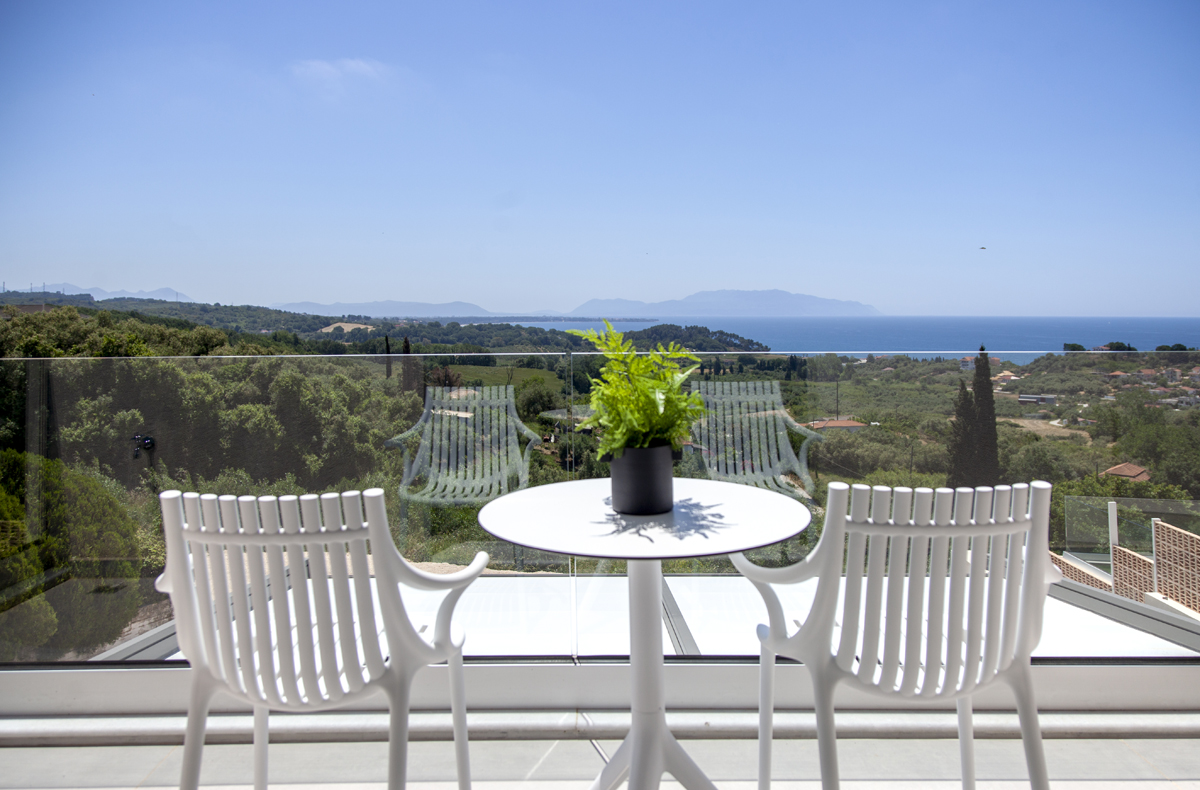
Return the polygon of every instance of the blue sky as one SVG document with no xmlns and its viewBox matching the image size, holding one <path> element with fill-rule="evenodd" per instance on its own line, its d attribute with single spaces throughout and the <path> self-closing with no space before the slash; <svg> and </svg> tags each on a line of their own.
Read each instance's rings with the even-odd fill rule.
<svg viewBox="0 0 1200 790">
<path fill-rule="evenodd" d="M 295 301 L 466 300 L 492 310 L 570 309 L 590 298 L 668 299 L 717 288 L 775 289 L 867 302 L 890 314 L 1200 315 L 1200 2 L 1088 2 L 434 3 L 4 3 L 0 13 L 0 272 L 9 287 L 63 281 L 113 290 L 170 287 L 207 302 L 268 304 Z"/>
</svg>

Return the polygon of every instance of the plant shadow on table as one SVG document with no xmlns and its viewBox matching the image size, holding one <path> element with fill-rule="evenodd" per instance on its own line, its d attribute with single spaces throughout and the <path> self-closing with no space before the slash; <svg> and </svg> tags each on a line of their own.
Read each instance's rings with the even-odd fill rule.
<svg viewBox="0 0 1200 790">
<path fill-rule="evenodd" d="M 694 536 L 706 537 L 730 526 L 725 520 L 724 515 L 718 511 L 719 505 L 706 506 L 692 499 L 686 499 L 675 502 L 673 510 L 665 513 L 645 516 L 629 516 L 614 512 L 605 516 L 606 522 L 612 526 L 614 536 L 633 533 L 648 540 L 654 540 L 650 533 L 666 535 L 681 540 Z M 605 504 L 611 507 L 611 498 L 605 498 Z"/>
</svg>

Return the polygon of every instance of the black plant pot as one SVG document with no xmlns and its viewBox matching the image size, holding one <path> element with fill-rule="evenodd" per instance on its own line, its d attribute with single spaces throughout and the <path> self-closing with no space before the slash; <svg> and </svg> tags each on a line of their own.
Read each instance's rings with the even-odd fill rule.
<svg viewBox="0 0 1200 790">
<path fill-rule="evenodd" d="M 612 485 L 612 508 L 619 513 L 629 515 L 649 515 L 670 512 L 673 507 L 673 475 L 672 462 L 674 454 L 669 444 L 642 448 L 625 448 L 621 456 L 610 461 Z"/>
</svg>

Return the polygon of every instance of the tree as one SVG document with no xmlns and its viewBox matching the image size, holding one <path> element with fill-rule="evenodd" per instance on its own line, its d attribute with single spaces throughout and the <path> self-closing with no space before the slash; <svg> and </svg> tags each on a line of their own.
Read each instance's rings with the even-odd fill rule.
<svg viewBox="0 0 1200 790">
<path fill-rule="evenodd" d="M 976 360 L 972 391 L 968 392 L 965 382 L 961 381 L 955 405 L 955 415 L 948 447 L 950 466 L 947 484 L 951 487 L 994 485 L 999 481 L 999 460 L 994 398 L 990 374 L 990 366 L 985 347 L 981 346 L 979 355 Z"/>
<path fill-rule="evenodd" d="M 429 384 L 433 386 L 454 387 L 459 387 L 463 385 L 462 375 L 447 366 L 442 367 L 434 368 L 429 374 L 428 378 Z"/>
<path fill-rule="evenodd" d="M 975 412 L 975 469 L 976 481 L 970 485 L 995 485 L 999 478 L 998 446 L 994 397 L 991 380 L 989 359 L 985 347 L 981 345 L 979 355 L 976 362 L 973 389 L 973 397 Z"/>
<path fill-rule="evenodd" d="M 517 388 L 516 397 L 516 407 L 521 420 L 530 421 L 536 418 L 542 412 L 562 408 L 563 404 L 561 395 L 549 387 L 545 379 L 539 377 L 529 379 Z"/>
<path fill-rule="evenodd" d="M 947 485 L 953 488 L 972 485 L 976 475 L 975 468 L 975 412 L 974 399 L 966 387 L 965 382 L 960 380 L 958 392 L 955 403 L 955 412 L 948 444 L 948 453 L 950 466 L 947 479 Z"/>
<path fill-rule="evenodd" d="M 55 658 L 70 650 L 85 652 L 115 639 L 135 615 L 142 598 L 135 580 L 139 573 L 137 527 L 121 504 L 95 477 L 55 460 L 11 450 L 0 451 L 0 516 L 17 525 L 17 552 L 4 559 L 0 582 L 11 588 L 23 582 L 32 596 L 0 616 L 0 660 L 22 653 L 45 660 Z M 69 574 L 57 573 L 56 587 L 39 580 L 40 574 L 69 566 Z"/>
</svg>

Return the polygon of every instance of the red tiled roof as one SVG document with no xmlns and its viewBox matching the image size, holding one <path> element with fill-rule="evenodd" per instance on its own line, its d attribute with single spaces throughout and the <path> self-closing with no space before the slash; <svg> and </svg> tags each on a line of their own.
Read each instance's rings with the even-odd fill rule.
<svg viewBox="0 0 1200 790">
<path fill-rule="evenodd" d="M 1132 481 L 1144 481 L 1149 480 L 1150 476 L 1148 470 L 1135 464 L 1126 462 L 1112 467 L 1100 473 L 1105 476 L 1117 476 L 1126 478 Z"/>
</svg>

